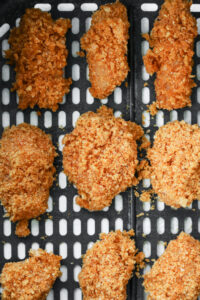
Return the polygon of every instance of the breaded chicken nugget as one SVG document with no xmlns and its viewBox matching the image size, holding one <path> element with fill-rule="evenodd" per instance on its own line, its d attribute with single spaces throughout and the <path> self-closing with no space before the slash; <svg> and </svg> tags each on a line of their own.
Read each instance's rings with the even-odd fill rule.
<svg viewBox="0 0 200 300">
<path fill-rule="evenodd" d="M 83 266 L 81 271 L 79 274 L 79 281 L 83 294 L 85 300 L 95 300 L 99 299 L 104 300 L 124 300 L 127 298 L 126 291 L 126 285 L 131 277 L 137 261 L 135 242 L 130 237 L 134 235 L 133 229 L 128 232 L 124 231 L 122 232 L 118 230 L 118 231 L 100 235 L 100 241 L 97 241 L 86 253 L 83 259 Z"/>
<path fill-rule="evenodd" d="M 200 128 L 196 125 L 190 125 L 184 122 L 174 121 L 163 126 L 155 133 L 154 143 L 152 148 L 148 150 L 148 155 L 151 165 L 151 182 L 154 190 L 158 195 L 161 201 L 163 201 L 168 205 L 175 207 L 185 207 L 190 205 L 194 199 L 200 199 Z"/>
<path fill-rule="evenodd" d="M 7 214 L 13 222 L 19 221 L 16 231 L 16 234 L 20 236 L 27 236 L 30 232 L 28 228 L 27 229 L 29 219 L 34 218 L 45 212 L 48 206 L 47 203 L 49 195 L 49 190 L 52 185 L 55 171 L 53 164 L 56 154 L 55 149 L 49 136 L 44 133 L 40 128 L 24 123 L 17 126 L 13 126 L 9 129 L 5 130 L 0 141 L 0 199 L 7 212 Z"/>
<path fill-rule="evenodd" d="M 167 248 L 164 253 L 154 264 L 150 272 L 144 275 L 144 285 L 145 289 L 149 294 L 148 300 L 196 300 L 200 292 L 200 242 L 189 235 L 183 232 L 181 232 L 177 239 L 170 242 Z"/>
<path fill-rule="evenodd" d="M 128 20 L 126 7 L 119 2 L 111 4 L 102 5 L 98 11 L 93 14 L 91 27 L 87 33 L 81 38 L 81 46 L 83 50 L 87 51 L 87 60 L 89 67 L 89 76 L 92 86 L 90 89 L 92 96 L 96 98 L 103 99 L 112 93 L 116 86 L 121 85 L 127 76 L 129 69 L 127 59 L 127 45 L 129 36 L 128 31 L 130 25 Z"/>
<path fill-rule="evenodd" d="M 61 276 L 60 267 L 60 262 L 63 257 L 55 255 L 52 253 L 48 253 L 42 249 L 34 250 L 31 249 L 29 252 L 30 258 L 20 262 L 6 263 L 2 271 L 1 278 L 1 284 L 3 288 L 2 300 L 45 300 L 57 277 Z"/>
<path fill-rule="evenodd" d="M 165 0 L 160 11 L 159 16 L 156 20 L 150 35 L 145 34 L 144 36 L 149 42 L 151 50 L 149 50 L 144 58 L 144 62 L 147 72 L 152 75 L 155 71 L 157 73 L 157 77 L 155 81 L 156 99 L 156 104 L 157 108 L 170 110 L 177 109 L 187 106 L 191 106 L 191 99 L 190 101 L 191 90 L 195 85 L 192 74 L 193 58 L 194 53 L 193 49 L 194 43 L 194 39 L 197 35 L 197 30 L 196 19 L 190 14 L 190 7 L 193 1 L 183 0 Z"/>
<path fill-rule="evenodd" d="M 103 105 L 96 113 L 92 112 L 88 112 L 82 115 L 78 120 L 75 128 L 70 134 L 66 134 L 63 140 L 64 147 L 63 152 L 63 163 L 64 171 L 71 182 L 75 183 L 80 195 L 76 200 L 79 205 L 89 210 L 101 210 L 105 207 L 110 205 L 114 197 L 119 193 L 126 190 L 126 188 L 132 186 L 135 181 L 135 171 L 138 164 L 137 155 L 137 147 L 136 140 L 140 138 L 143 134 L 141 127 L 129 121 L 128 122 L 120 118 L 114 118 L 112 110 Z"/>
<path fill-rule="evenodd" d="M 64 94 L 70 91 L 71 78 L 67 79 L 63 78 L 63 68 L 67 65 L 66 60 L 68 55 L 68 51 L 65 44 L 66 40 L 65 36 L 71 24 L 69 19 L 60 19 L 53 21 L 50 14 L 46 12 L 43 12 L 38 9 L 30 8 L 32 9 L 27 9 L 25 14 L 20 21 L 20 25 L 12 30 L 8 41 L 12 49 L 6 51 L 6 58 L 9 59 L 10 63 L 15 65 L 16 77 L 16 81 L 13 86 L 13 90 L 17 90 L 19 98 L 19 109 L 25 109 L 29 107 L 33 108 L 36 104 L 41 108 L 48 108 L 56 111 L 58 107 L 58 103 L 62 102 Z"/>
</svg>

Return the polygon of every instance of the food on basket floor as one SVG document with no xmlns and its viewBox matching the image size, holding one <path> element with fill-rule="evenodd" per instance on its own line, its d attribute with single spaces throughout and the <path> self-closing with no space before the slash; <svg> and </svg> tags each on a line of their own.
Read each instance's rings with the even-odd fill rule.
<svg viewBox="0 0 200 300">
<path fill-rule="evenodd" d="M 60 267 L 61 256 L 54 255 L 53 253 L 48 253 L 41 249 L 35 250 L 31 249 L 29 252 L 30 258 L 24 261 L 11 263 L 6 263 L 2 271 L 1 278 L 1 283 L 3 290 L 2 296 L 2 300 L 45 300 L 57 277 L 61 276 Z"/>
<path fill-rule="evenodd" d="M 64 94 L 70 91 L 71 78 L 67 79 L 63 78 L 63 68 L 67 65 L 66 60 L 68 55 L 68 51 L 65 46 L 66 40 L 65 36 L 71 24 L 69 19 L 60 19 L 53 21 L 50 14 L 46 12 L 43 12 L 38 9 L 30 8 L 32 9 L 27 9 L 25 14 L 20 21 L 20 25 L 12 30 L 8 41 L 11 47 L 10 50 L 6 50 L 6 58 L 15 66 L 16 76 L 16 81 L 13 86 L 13 90 L 17 90 L 19 98 L 19 109 L 25 109 L 29 107 L 33 108 L 36 104 L 41 108 L 48 108 L 56 111 L 58 107 L 58 103 L 62 102 Z"/>
<path fill-rule="evenodd" d="M 116 86 L 119 86 L 126 79 L 129 69 L 127 58 L 127 47 L 129 35 L 128 30 L 130 25 L 128 20 L 126 7 L 118 1 L 116 3 L 110 4 L 102 5 L 98 11 L 93 14 L 91 26 L 87 33 L 81 38 L 81 48 L 87 52 L 87 60 L 89 67 L 89 77 L 92 87 L 89 89 L 93 97 L 101 99 L 105 98 L 112 93 Z"/>
<path fill-rule="evenodd" d="M 92 112 L 84 113 L 78 120 L 75 128 L 70 134 L 66 134 L 63 140 L 64 147 L 63 152 L 63 165 L 65 174 L 68 176 L 69 180 L 75 184 L 80 195 L 76 200 L 79 205 L 89 210 L 101 210 L 105 207 L 110 205 L 114 197 L 119 193 L 126 190 L 126 188 L 134 185 L 137 181 L 135 177 L 135 172 L 138 165 L 137 154 L 137 145 L 136 141 L 143 135 L 143 131 L 140 126 L 132 122 L 123 120 L 122 118 L 114 118 L 112 109 L 102 106 L 96 113 Z"/>
<path fill-rule="evenodd" d="M 53 183 L 55 170 L 53 164 L 56 153 L 55 149 L 49 136 L 40 129 L 34 126 L 24 123 L 5 130 L 0 141 L 0 199 L 6 210 L 7 214 L 13 222 L 19 222 L 16 229 L 16 234 L 20 236 L 27 236 L 30 232 L 28 228 L 28 220 L 37 217 L 45 212 L 48 206 L 47 203 L 49 195 L 49 190 Z"/>
<path fill-rule="evenodd" d="M 200 200 L 200 128 L 196 125 L 191 125 L 184 122 L 175 121 L 162 126 L 156 133 L 154 139 L 154 143 L 152 148 L 148 150 L 148 156 L 151 166 L 151 182 L 154 190 L 158 195 L 161 201 L 163 201 L 168 205 L 179 208 L 188 206 L 196 199 Z"/>
<path fill-rule="evenodd" d="M 197 35 L 197 30 L 196 19 L 190 14 L 190 7 L 193 1 L 183 0 L 165 0 L 160 11 L 159 16 L 156 20 L 150 35 L 146 34 L 144 36 L 149 42 L 150 48 L 144 58 L 144 62 L 147 72 L 152 75 L 155 71 L 157 73 L 157 77 L 155 81 L 156 101 L 157 108 L 171 110 L 181 108 L 187 106 L 191 106 L 191 102 L 190 97 L 192 89 L 195 85 L 192 74 L 193 58 L 194 53 L 193 49 L 194 45 L 194 39 Z M 155 107 L 154 110 L 156 114 Z"/>
<path fill-rule="evenodd" d="M 167 299 L 186 300 L 196 300 L 200 292 L 200 242 L 189 235 L 183 232 L 177 237 L 177 239 L 170 242 L 167 248 L 164 253 L 154 264 L 152 268 L 148 273 L 144 275 L 144 285 L 145 289 L 149 294 L 149 300 L 163 300 Z"/>
<path fill-rule="evenodd" d="M 130 239 L 134 234 L 133 229 L 128 232 L 124 231 L 122 232 L 118 230 L 118 231 L 100 235 L 100 241 L 97 241 L 86 253 L 83 258 L 83 265 L 82 270 L 79 274 L 79 282 L 84 296 L 84 300 L 89 300 L 96 299 L 107 300 L 114 299 L 123 300 L 127 298 L 126 291 L 126 286 L 132 275 L 132 273 L 135 268 L 136 264 L 141 262 L 141 258 L 144 258 L 141 252 L 137 254 L 137 250 L 135 246 L 135 241 Z"/>
</svg>

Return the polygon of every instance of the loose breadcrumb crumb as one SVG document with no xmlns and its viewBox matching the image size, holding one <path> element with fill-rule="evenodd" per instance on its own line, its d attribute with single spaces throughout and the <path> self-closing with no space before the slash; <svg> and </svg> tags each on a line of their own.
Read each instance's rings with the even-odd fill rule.
<svg viewBox="0 0 200 300">
<path fill-rule="evenodd" d="M 196 125 L 191 125 L 184 122 L 174 121 L 159 128 L 155 135 L 153 147 L 148 150 L 148 155 L 151 165 L 151 181 L 153 189 L 158 195 L 160 200 L 165 202 L 168 205 L 179 208 L 189 206 L 193 200 L 198 199 L 200 200 L 200 170 L 199 166 L 200 162 L 200 128 Z"/>
<path fill-rule="evenodd" d="M 155 116 L 156 115 L 158 111 L 157 106 L 157 102 L 155 101 L 150 105 L 148 106 L 150 114 L 152 115 L 150 116 Z"/>
<path fill-rule="evenodd" d="M 164 253 L 154 264 L 150 272 L 144 275 L 144 284 L 145 290 L 150 294 L 148 299 L 153 300 L 166 300 L 170 299 L 183 300 L 196 300 L 200 292 L 200 242 L 189 235 L 183 232 L 177 237 L 177 239 L 170 242 Z"/>
<path fill-rule="evenodd" d="M 91 26 L 87 33 L 81 38 L 81 48 L 87 52 L 87 60 L 89 67 L 89 76 L 92 86 L 90 89 L 92 96 L 96 98 L 103 99 L 113 92 L 116 86 L 119 86 L 126 79 L 129 69 L 127 58 L 127 45 L 129 36 L 128 31 L 130 25 L 128 21 L 127 10 L 125 6 L 118 1 L 116 3 L 110 4 L 102 5 L 98 11 L 93 14 Z"/>
<path fill-rule="evenodd" d="M 153 191 L 151 188 L 150 190 L 144 191 L 142 191 L 142 194 L 140 196 L 140 201 L 145 202 L 150 202 L 151 200 L 151 198 Z"/>
<path fill-rule="evenodd" d="M 22 262 L 6 263 L 2 271 L 1 278 L 1 283 L 3 288 L 2 299 L 3 300 L 45 300 L 57 277 L 61 276 L 60 267 L 61 256 L 54 255 L 53 253 L 48 253 L 42 249 L 34 250 L 31 249 L 29 252 L 30 258 Z"/>
<path fill-rule="evenodd" d="M 88 112 L 82 115 L 77 121 L 75 129 L 64 137 L 63 142 L 64 146 L 63 151 L 63 159 L 64 173 L 68 176 L 69 180 L 75 184 L 78 190 L 80 196 L 76 200 L 77 204 L 89 210 L 100 210 L 110 205 L 114 197 L 122 191 L 124 191 L 135 183 L 135 172 L 138 164 L 137 155 L 137 145 L 136 141 L 143 135 L 143 131 L 141 127 L 132 122 L 123 120 L 122 118 L 114 118 L 112 109 L 102 106 L 96 113 L 92 112 Z"/>
<path fill-rule="evenodd" d="M 79 51 L 78 50 L 77 55 L 81 57 L 85 57 L 85 55 L 84 51 Z"/>
<path fill-rule="evenodd" d="M 191 99 L 190 101 L 191 89 L 196 85 L 191 75 L 193 64 L 193 57 L 194 53 L 193 49 L 194 45 L 194 40 L 197 35 L 197 28 L 196 19 L 190 14 L 190 7 L 193 1 L 183 0 L 165 0 L 158 17 L 155 22 L 150 35 L 146 34 L 144 36 L 149 42 L 150 46 L 153 50 L 149 49 L 147 53 L 144 57 L 144 62 L 147 72 L 152 75 L 155 71 L 157 73 L 157 77 L 155 81 L 156 99 L 156 104 L 157 108 L 171 110 L 181 108 L 187 106 L 191 106 Z M 155 112 L 154 105 L 151 110 L 154 115 Z"/>
<path fill-rule="evenodd" d="M 82 270 L 79 275 L 79 282 L 84 296 L 84 300 L 94 300 L 98 299 L 105 300 L 111 299 L 126 300 L 126 286 L 137 263 L 141 265 L 145 255 L 142 253 L 137 254 L 137 250 L 135 246 L 135 241 L 130 239 L 134 234 L 133 229 L 128 232 L 124 231 L 122 232 L 118 230 L 118 231 L 100 235 L 100 240 L 95 243 L 92 248 L 87 251 L 83 259 L 83 265 Z"/>
<path fill-rule="evenodd" d="M 20 221 L 16 228 L 16 234 L 20 236 L 27 236 L 30 232 L 28 228 L 27 229 L 29 219 L 34 218 L 45 212 L 48 206 L 47 204 L 49 195 L 49 190 L 53 183 L 55 170 L 53 165 L 54 159 L 57 155 L 55 149 L 49 136 L 40 129 L 34 126 L 24 123 L 17 126 L 13 126 L 5 130 L 0 141 L 0 197 L 2 205 L 6 208 L 7 214 L 13 222 Z"/>
<path fill-rule="evenodd" d="M 68 51 L 65 46 L 66 42 L 65 36 L 71 25 L 70 19 L 60 19 L 53 21 L 50 14 L 34 8 L 30 9 L 27 9 L 25 14 L 22 18 L 19 26 L 11 30 L 10 36 L 8 41 L 11 47 L 10 49 L 6 51 L 6 58 L 15 66 L 16 76 L 16 81 L 13 86 L 13 90 L 17 90 L 19 98 L 19 109 L 25 109 L 29 107 L 33 108 L 36 104 L 41 108 L 48 108 L 56 111 L 58 107 L 58 103 L 62 102 L 64 94 L 70 92 L 70 86 L 72 82 L 71 78 L 67 79 L 63 78 L 63 68 L 67 65 L 66 60 L 68 55 Z"/>
</svg>

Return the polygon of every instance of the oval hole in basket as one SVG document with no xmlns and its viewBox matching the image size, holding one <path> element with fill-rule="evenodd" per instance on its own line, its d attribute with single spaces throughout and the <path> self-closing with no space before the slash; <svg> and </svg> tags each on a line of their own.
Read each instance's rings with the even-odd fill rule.
<svg viewBox="0 0 200 300">
<path fill-rule="evenodd" d="M 144 34 L 149 32 L 149 19 L 145 17 L 141 19 L 141 33 Z"/>
<path fill-rule="evenodd" d="M 71 29 L 73 34 L 78 34 L 79 32 L 80 22 L 78 18 L 74 17 L 73 19 L 72 17 L 72 23 L 71 21 L 72 25 L 72 29 Z"/>
<path fill-rule="evenodd" d="M 5 243 L 3 247 L 4 251 L 3 250 L 4 254 L 4 258 L 8 260 L 9 259 L 11 258 L 12 254 L 12 248 L 10 243 Z"/>
<path fill-rule="evenodd" d="M 82 300 L 82 294 L 81 289 L 78 288 L 74 290 L 74 300 Z"/>
<path fill-rule="evenodd" d="M 4 34 L 5 36 L 5 32 L 6 34 L 10 28 L 10 25 L 7 23 L 3 24 L 0 28 L 0 39 Z"/>
<path fill-rule="evenodd" d="M 123 231 L 123 222 L 122 218 L 117 218 L 115 221 L 115 230 L 119 230 Z"/>
<path fill-rule="evenodd" d="M 74 64 L 72 67 L 72 78 L 74 81 L 78 81 L 80 78 L 80 66 L 78 64 Z"/>
<path fill-rule="evenodd" d="M 17 249 L 19 259 L 24 259 L 26 254 L 25 251 L 26 250 L 25 245 L 24 243 L 19 243 Z"/>
<path fill-rule="evenodd" d="M 150 100 L 150 91 L 148 87 L 144 87 L 143 89 L 142 87 L 142 101 L 144 104 L 148 104 Z"/>
<path fill-rule="evenodd" d="M 10 93 L 8 88 L 4 88 L 2 91 L 2 104 L 7 105 L 9 104 L 10 100 Z"/>
<path fill-rule="evenodd" d="M 79 235 L 81 234 L 81 220 L 77 218 L 78 219 L 74 219 L 73 224 L 73 231 L 74 235 L 78 236 Z"/>
<path fill-rule="evenodd" d="M 97 4 L 93 3 L 83 3 L 81 6 L 81 10 L 84 11 L 96 11 L 98 8 Z"/>
<path fill-rule="evenodd" d="M 193 12 L 200 12 L 200 4 L 192 4 L 190 8 L 190 11 Z"/>
<path fill-rule="evenodd" d="M 184 231 L 189 234 L 192 232 L 192 219 L 190 217 L 186 217 L 188 218 L 185 218 L 184 223 Z"/>
<path fill-rule="evenodd" d="M 7 112 L 3 112 L 2 117 L 2 124 L 4 128 L 8 127 L 10 124 L 10 114 Z"/>
<path fill-rule="evenodd" d="M 162 255 L 164 253 L 165 249 L 164 243 L 161 241 L 159 241 L 157 245 L 157 253 L 158 257 Z"/>
<path fill-rule="evenodd" d="M 67 244 L 63 242 L 59 245 L 59 255 L 62 256 L 63 259 L 66 259 L 68 254 Z"/>
<path fill-rule="evenodd" d="M 78 282 L 78 276 L 81 270 L 81 267 L 78 265 L 74 267 L 74 281 Z"/>
<path fill-rule="evenodd" d="M 8 40 L 6 39 L 2 41 L 2 57 L 5 57 L 5 51 L 9 49 L 9 47 Z"/>
<path fill-rule="evenodd" d="M 52 290 L 50 290 L 49 294 L 47 296 L 46 300 L 55 300 L 54 295 L 54 291 Z"/>
<path fill-rule="evenodd" d="M 116 197 L 115 195 L 115 200 L 114 205 L 115 203 L 115 209 L 117 212 L 121 212 L 123 209 L 123 199 L 121 195 L 117 195 Z"/>
<path fill-rule="evenodd" d="M 149 241 L 145 241 L 143 245 L 143 251 L 145 255 L 146 259 L 147 258 L 151 256 L 151 243 Z"/>
<path fill-rule="evenodd" d="M 109 220 L 107 218 L 103 218 L 105 219 L 102 219 L 101 224 L 101 232 L 104 233 L 108 233 L 109 231 Z"/>
<path fill-rule="evenodd" d="M 78 104 L 80 103 L 80 89 L 76 87 L 72 89 L 72 100 L 73 104 L 77 105 Z"/>
<path fill-rule="evenodd" d="M 88 235 L 94 235 L 95 231 L 95 220 L 91 218 L 89 220 L 88 218 L 87 225 L 87 231 Z"/>
<path fill-rule="evenodd" d="M 32 111 L 30 114 L 30 124 L 33 125 L 37 126 L 38 124 L 38 116 L 36 111 Z"/>
<path fill-rule="evenodd" d="M 51 236 L 53 233 L 53 221 L 49 219 L 45 220 L 45 232 L 47 236 Z"/>
<path fill-rule="evenodd" d="M 31 220 L 31 234 L 34 236 L 38 236 L 39 232 L 39 221 L 35 219 Z"/>
<path fill-rule="evenodd" d="M 151 232 L 151 222 L 149 218 L 144 218 L 143 223 L 143 233 L 147 235 Z"/>
<path fill-rule="evenodd" d="M 148 41 L 142 41 L 141 46 L 141 50 L 142 56 L 146 55 L 147 52 L 149 48 L 149 44 Z"/>
<path fill-rule="evenodd" d="M 76 8 L 75 7 L 73 3 L 62 3 L 58 5 L 57 8 L 59 11 L 72 11 Z"/>
<path fill-rule="evenodd" d="M 157 230 L 158 234 L 163 234 L 165 231 L 165 220 L 163 218 L 159 217 L 157 220 Z"/>
<path fill-rule="evenodd" d="M 60 219 L 59 222 L 59 232 L 61 236 L 65 236 L 67 233 L 67 220 L 65 219 Z"/>
<path fill-rule="evenodd" d="M 82 251 L 80 242 L 75 242 L 73 246 L 73 255 L 75 259 L 79 259 L 81 256 L 81 251 Z"/>
<path fill-rule="evenodd" d="M 62 282 L 66 282 L 68 277 L 67 267 L 63 265 L 62 265 L 60 269 L 61 269 L 62 276 L 61 274 L 60 281 Z"/>
<path fill-rule="evenodd" d="M 142 79 L 145 81 L 149 80 L 150 75 L 147 73 L 145 66 L 142 66 Z"/>
<path fill-rule="evenodd" d="M 3 221 L 3 232 L 5 236 L 10 236 L 11 234 L 11 221 L 7 219 Z"/>
<path fill-rule="evenodd" d="M 24 113 L 20 111 L 19 110 L 16 114 L 16 125 L 18 125 L 24 122 Z"/>
<path fill-rule="evenodd" d="M 59 211 L 62 212 L 66 212 L 67 210 L 67 199 L 65 195 L 61 195 L 59 198 Z"/>
<path fill-rule="evenodd" d="M 47 244 L 46 242 L 45 248 L 48 253 L 50 253 L 54 251 L 54 247 L 53 243 L 49 242 Z"/>
<path fill-rule="evenodd" d="M 43 11 L 50 11 L 51 9 L 51 5 L 48 3 L 38 3 L 33 7 L 38 8 Z"/>
<path fill-rule="evenodd" d="M 153 12 L 158 10 L 158 5 L 155 3 L 144 3 L 141 5 L 141 9 L 144 10 L 142 11 Z"/>
<path fill-rule="evenodd" d="M 93 104 L 94 103 L 94 99 L 89 90 L 89 88 L 87 88 L 86 95 L 86 100 L 87 104 Z"/>
<path fill-rule="evenodd" d="M 73 209 L 75 212 L 79 212 L 81 209 L 81 208 L 76 202 L 76 197 L 78 197 L 78 195 L 75 195 L 73 198 Z"/>
<path fill-rule="evenodd" d="M 173 217 L 172 216 L 170 225 L 171 231 L 172 234 L 177 234 L 179 230 L 179 223 L 177 218 L 176 217 Z"/>
<path fill-rule="evenodd" d="M 67 289 L 63 288 L 60 290 L 60 299 L 63 300 L 61 299 L 65 300 L 68 300 L 68 293 Z M 61 271 L 62 273 L 62 270 Z"/>
<path fill-rule="evenodd" d="M 59 185 L 61 189 L 62 189 L 66 188 L 67 184 L 67 178 L 65 174 L 63 173 L 65 172 L 60 172 L 59 175 Z"/>
</svg>

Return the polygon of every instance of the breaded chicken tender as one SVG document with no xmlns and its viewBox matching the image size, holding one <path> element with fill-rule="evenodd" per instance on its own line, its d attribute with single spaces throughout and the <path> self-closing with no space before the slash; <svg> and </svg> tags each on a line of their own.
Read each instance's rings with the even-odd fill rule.
<svg viewBox="0 0 200 300">
<path fill-rule="evenodd" d="M 149 294 L 148 300 L 196 300 L 200 292 L 200 242 L 189 235 L 183 232 L 181 232 L 177 239 L 170 242 L 167 248 L 164 253 L 154 264 L 152 268 L 148 273 L 144 275 L 144 285 L 145 289 Z"/>
<path fill-rule="evenodd" d="M 63 69 L 67 64 L 66 60 L 68 55 L 68 51 L 65 44 L 67 40 L 65 36 L 71 24 L 69 19 L 60 19 L 53 21 L 50 14 L 46 12 L 43 12 L 38 9 L 30 8 L 32 9 L 27 9 L 25 14 L 22 18 L 19 26 L 11 30 L 11 33 L 8 41 L 11 47 L 10 50 L 6 50 L 6 58 L 15 66 L 16 76 L 16 81 L 13 86 L 13 90 L 17 90 L 19 98 L 19 109 L 25 109 L 29 107 L 33 108 L 36 104 L 41 108 L 48 108 L 56 111 L 58 107 L 58 103 L 62 102 L 64 94 L 70 91 L 71 78 L 67 79 L 63 78 Z"/>
<path fill-rule="evenodd" d="M 9 129 L 5 130 L 0 141 L 0 199 L 3 206 L 5 207 L 7 214 L 13 222 L 19 222 L 16 229 L 16 234 L 20 236 L 27 236 L 30 232 L 28 228 L 27 229 L 29 219 L 37 217 L 45 212 L 48 206 L 47 202 L 49 195 L 49 190 L 53 183 L 55 170 L 53 164 L 56 153 L 55 149 L 49 136 L 40 129 L 34 126 L 24 123 L 17 126 L 13 126 Z"/>
<path fill-rule="evenodd" d="M 89 89 L 93 97 L 101 99 L 105 98 L 112 93 L 116 86 L 119 86 L 126 79 L 129 69 L 127 58 L 127 45 L 129 36 L 128 31 L 130 25 L 128 20 L 126 7 L 118 1 L 117 3 L 102 5 L 98 11 L 93 14 L 91 26 L 87 33 L 81 38 L 81 48 L 87 52 L 87 60 L 89 67 L 89 76 L 92 87 Z"/>
<path fill-rule="evenodd" d="M 190 97 L 192 88 L 196 85 L 193 80 L 192 70 L 194 53 L 193 49 L 194 43 L 194 39 L 197 35 L 197 30 L 196 19 L 190 14 L 190 7 L 193 1 L 183 0 L 165 0 L 158 17 L 155 22 L 150 35 L 146 34 L 144 36 L 149 42 L 150 48 L 144 58 L 144 62 L 147 72 L 152 75 L 155 71 L 158 74 L 155 81 L 156 103 L 157 108 L 170 110 L 182 108 L 186 106 L 191 106 L 191 102 Z"/>
<path fill-rule="evenodd" d="M 126 291 L 126 285 L 131 277 L 137 261 L 135 242 L 130 237 L 134 235 L 133 229 L 128 232 L 124 231 L 122 232 L 118 230 L 118 231 L 100 235 L 100 241 L 97 241 L 86 253 L 83 259 L 83 266 L 81 271 L 79 274 L 79 281 L 83 294 L 85 300 L 95 300 L 99 299 L 104 300 L 124 300 L 127 298 Z"/>
<path fill-rule="evenodd" d="M 63 257 L 55 255 L 52 253 L 48 253 L 42 249 L 34 250 L 31 249 L 29 252 L 30 258 L 20 262 L 6 263 L 2 271 L 1 278 L 1 284 L 3 288 L 2 300 L 45 300 L 57 277 L 61 276 L 60 267 L 60 262 Z"/>
<path fill-rule="evenodd" d="M 123 120 L 122 118 L 114 118 L 112 109 L 102 106 L 96 113 L 92 112 L 84 113 L 78 120 L 75 128 L 70 134 L 66 134 L 63 140 L 64 147 L 63 152 L 63 165 L 65 174 L 68 176 L 69 180 L 75 184 L 78 190 L 80 196 L 75 200 L 80 206 L 92 211 L 97 210 L 101 210 L 105 207 L 110 205 L 114 197 L 119 193 L 126 190 L 126 188 L 132 186 L 136 180 L 135 175 L 135 171 L 138 164 L 137 155 L 137 145 L 136 140 L 140 138 L 143 134 L 141 127 L 132 122 Z"/>
<path fill-rule="evenodd" d="M 182 121 L 174 121 L 163 126 L 157 131 L 155 135 L 153 147 L 148 150 L 148 155 L 151 165 L 151 182 L 154 190 L 158 195 L 161 201 L 163 201 L 168 205 L 179 208 L 188 206 L 196 199 L 200 200 L 200 128 L 196 125 L 190 125 Z"/>
</svg>

